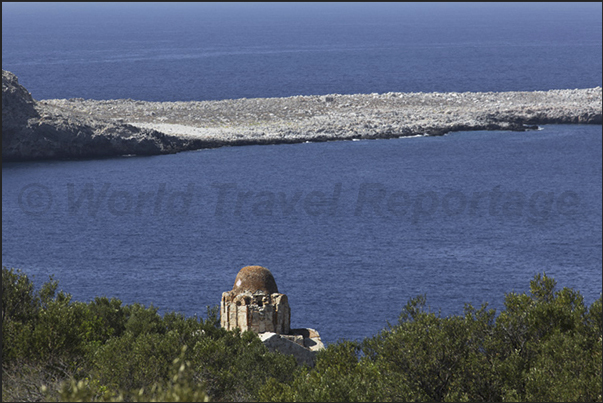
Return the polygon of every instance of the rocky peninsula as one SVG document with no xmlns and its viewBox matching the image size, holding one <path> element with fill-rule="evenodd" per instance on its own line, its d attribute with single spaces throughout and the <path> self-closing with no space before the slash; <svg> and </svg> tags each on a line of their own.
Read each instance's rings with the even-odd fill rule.
<svg viewBox="0 0 603 403">
<path fill-rule="evenodd" d="M 436 136 L 456 131 L 483 130 L 506 130 L 523 131 L 537 128 L 539 124 L 569 123 L 602 124 L 602 88 L 521 92 L 401 93 L 307 96 L 180 102 L 150 102 L 127 99 L 111 100 L 60 99 L 35 101 L 12 73 L 3 70 L 3 95 L 2 154 L 4 161 L 64 158 L 92 158 L 133 154 L 140 155 L 165 154 L 188 150 L 234 145 L 270 144 L 362 139 L 377 139 L 424 135 Z"/>
</svg>

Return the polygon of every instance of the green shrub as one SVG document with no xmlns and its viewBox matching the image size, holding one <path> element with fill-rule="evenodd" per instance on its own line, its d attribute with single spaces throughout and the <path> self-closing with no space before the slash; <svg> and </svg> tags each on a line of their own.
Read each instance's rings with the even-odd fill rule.
<svg viewBox="0 0 603 403">
<path fill-rule="evenodd" d="M 194 402 L 205 402 L 209 401 L 203 387 L 193 381 L 190 362 L 183 359 L 187 347 L 183 347 L 180 357 L 173 360 L 171 369 L 168 377 L 152 383 L 150 387 L 143 387 L 135 389 L 127 389 L 121 388 L 115 391 L 110 390 L 96 382 L 91 382 L 87 378 L 78 382 L 72 379 L 68 382 L 63 383 L 58 390 L 58 399 L 65 402 L 92 401 L 121 402 L 125 401 L 140 402 L 179 402 L 183 401 Z M 45 397 L 49 400 L 55 397 L 44 387 L 42 391 L 46 393 Z"/>
<path fill-rule="evenodd" d="M 402 312 L 397 323 L 373 337 L 364 339 L 359 348 L 353 343 L 344 341 L 330 346 L 318 356 L 316 368 L 297 372 L 294 381 L 288 384 L 271 380 L 264 385 L 259 395 L 262 400 L 283 401 L 512 401 L 601 401 L 602 333 L 601 297 L 587 309 L 580 294 L 567 288 L 555 292 L 555 281 L 545 275 L 538 275 L 531 281 L 530 294 L 509 293 L 505 299 L 505 308 L 498 316 L 485 305 L 478 309 L 466 304 L 464 315 L 443 318 L 426 309 L 426 298 L 422 296 L 410 300 Z"/>
<path fill-rule="evenodd" d="M 485 305 L 478 309 L 466 304 L 463 315 L 443 317 L 426 309 L 426 296 L 411 299 L 401 312 L 397 323 L 360 342 L 341 340 L 318 353 L 315 368 L 299 367 L 293 357 L 269 352 L 253 332 L 227 331 L 219 326 L 218 307 L 208 308 L 207 319 L 187 318 L 175 312 L 159 315 L 157 308 L 138 304 L 124 305 L 118 299 L 96 298 L 88 303 L 71 301 L 71 295 L 57 291 L 57 282 L 52 279 L 36 291 L 30 279 L 22 271 L 3 268 L 2 279 L 2 400 L 123 401 L 252 401 L 559 401 L 601 401 L 603 313 L 601 297 L 588 308 L 579 292 L 566 288 L 556 291 L 555 281 L 545 275 L 537 275 L 530 283 L 530 293 L 507 293 L 503 310 L 499 314 Z"/>
<path fill-rule="evenodd" d="M 256 334 L 248 331 L 241 333 L 237 329 L 233 331 L 223 331 L 220 337 L 202 337 L 193 345 L 190 360 L 195 371 L 195 379 L 207 386 L 207 392 L 212 400 L 225 401 L 247 401 L 255 399 L 260 388 L 269 378 L 274 378 L 281 382 L 290 382 L 297 364 L 293 356 L 288 356 L 277 353 L 271 353 L 262 343 Z"/>
<path fill-rule="evenodd" d="M 10 364 L 16 357 L 27 357 L 31 355 L 30 341 L 29 336 L 32 332 L 41 310 L 48 307 L 54 297 L 58 283 L 51 278 L 44 284 L 40 290 L 36 292 L 33 284 L 29 277 L 20 270 L 9 269 L 2 267 L 2 360 L 3 364 Z"/>
</svg>

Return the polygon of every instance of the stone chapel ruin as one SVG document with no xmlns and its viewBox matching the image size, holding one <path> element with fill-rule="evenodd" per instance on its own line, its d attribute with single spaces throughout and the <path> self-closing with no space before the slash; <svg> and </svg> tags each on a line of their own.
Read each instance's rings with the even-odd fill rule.
<svg viewBox="0 0 603 403">
<path fill-rule="evenodd" d="M 238 328 L 242 331 L 249 330 L 257 333 L 265 345 L 272 351 L 277 350 L 285 354 L 293 354 L 299 363 L 313 365 L 315 352 L 325 348 L 316 330 L 307 328 L 301 329 L 291 329 L 290 324 L 291 311 L 289 305 L 287 296 L 278 292 L 277 286 L 271 271 L 261 266 L 247 266 L 242 268 L 236 276 L 234 285 L 231 291 L 223 292 L 220 307 L 221 326 L 229 331 Z"/>
<path fill-rule="evenodd" d="M 290 311 L 287 296 L 279 293 L 274 277 L 268 269 L 260 266 L 246 266 L 240 270 L 236 277 L 233 289 L 222 294 L 221 309 L 221 326 L 229 331 L 238 327 L 241 331 L 250 330 L 258 333 L 271 332 L 282 334 L 287 334 L 290 330 Z"/>
</svg>

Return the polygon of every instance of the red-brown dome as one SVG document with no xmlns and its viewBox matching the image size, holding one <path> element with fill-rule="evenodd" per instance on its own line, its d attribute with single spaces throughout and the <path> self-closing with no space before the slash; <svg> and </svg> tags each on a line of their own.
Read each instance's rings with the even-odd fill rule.
<svg viewBox="0 0 603 403">
<path fill-rule="evenodd" d="M 261 266 L 246 266 L 240 270 L 235 279 L 233 289 L 237 294 L 244 291 L 248 291 L 252 293 L 258 291 L 262 291 L 268 294 L 278 293 L 278 289 L 272 273 L 267 269 Z"/>
</svg>

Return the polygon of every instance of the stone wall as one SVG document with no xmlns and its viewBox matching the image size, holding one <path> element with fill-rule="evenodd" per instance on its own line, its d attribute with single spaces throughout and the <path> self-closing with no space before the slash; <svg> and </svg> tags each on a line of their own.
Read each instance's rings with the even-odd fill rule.
<svg viewBox="0 0 603 403">
<path fill-rule="evenodd" d="M 238 292 L 229 291 L 222 294 L 221 307 L 221 326 L 229 331 L 237 327 L 243 331 L 250 330 L 258 333 L 271 332 L 281 334 L 287 334 L 290 330 L 290 309 L 286 295 L 278 293 L 269 294 L 262 291 L 257 291 L 253 293 L 249 291 Z"/>
</svg>

